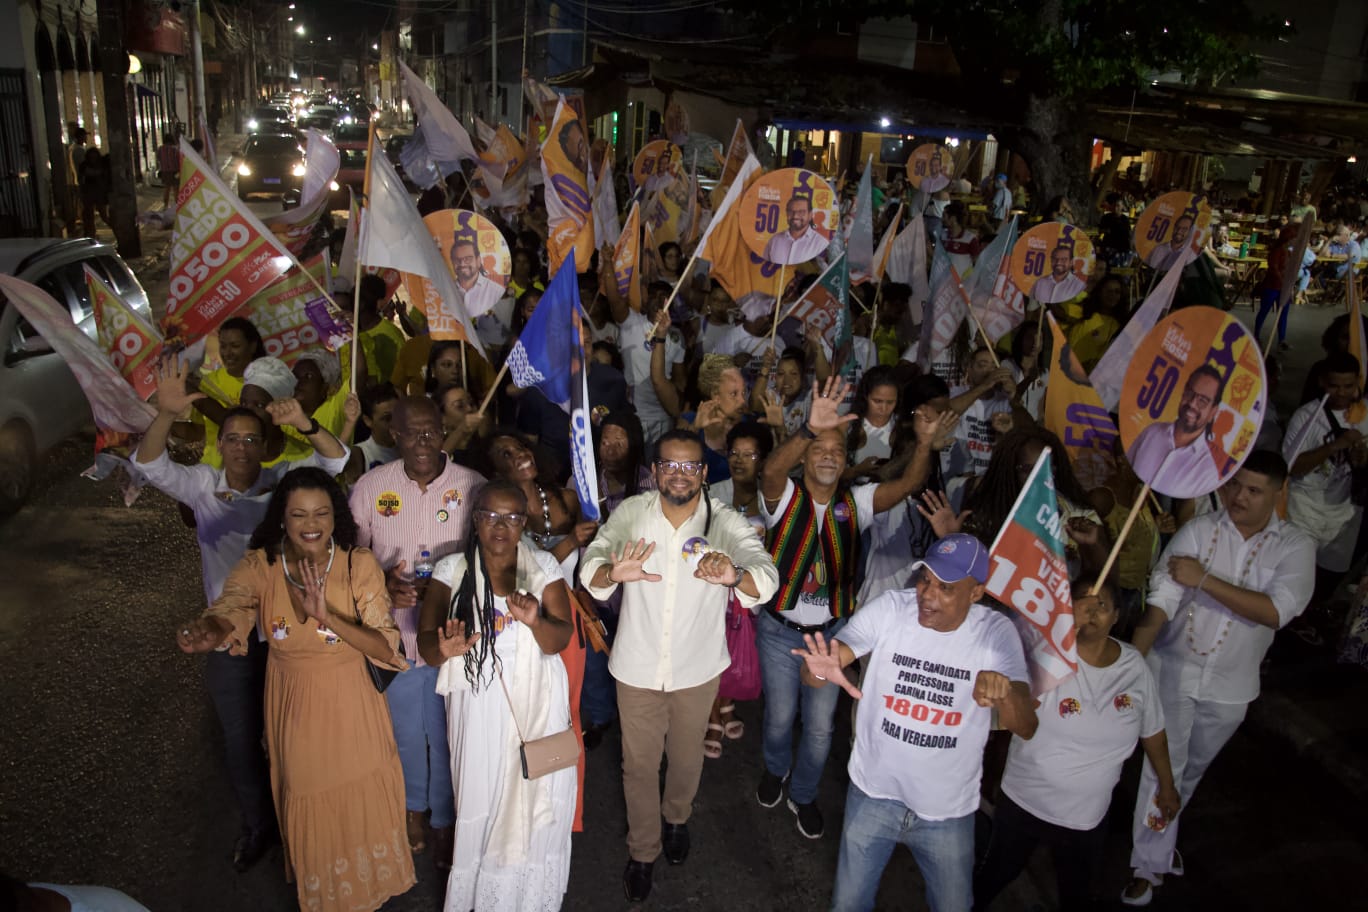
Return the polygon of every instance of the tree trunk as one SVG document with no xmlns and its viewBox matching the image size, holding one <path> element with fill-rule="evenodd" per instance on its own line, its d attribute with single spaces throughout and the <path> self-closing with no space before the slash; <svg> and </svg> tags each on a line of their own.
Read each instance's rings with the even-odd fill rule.
<svg viewBox="0 0 1368 912">
<path fill-rule="evenodd" d="M 1079 224 L 1086 227 L 1094 223 L 1097 217 L 1089 178 L 1091 137 L 1078 115 L 1078 106 L 1065 98 L 1028 95 L 1025 106 L 1025 125 L 1006 132 L 1007 142 L 1027 163 L 1031 170 L 1030 188 L 1033 211 L 1043 214 L 1049 200 L 1062 194 L 1069 200 Z"/>
<path fill-rule="evenodd" d="M 128 70 L 128 54 L 124 49 L 122 4 L 117 0 L 98 0 L 100 70 L 104 79 L 107 108 L 108 151 L 111 176 L 109 212 L 119 254 L 126 259 L 141 257 L 141 241 L 137 223 L 137 200 L 133 179 L 132 144 L 125 75 Z"/>
</svg>

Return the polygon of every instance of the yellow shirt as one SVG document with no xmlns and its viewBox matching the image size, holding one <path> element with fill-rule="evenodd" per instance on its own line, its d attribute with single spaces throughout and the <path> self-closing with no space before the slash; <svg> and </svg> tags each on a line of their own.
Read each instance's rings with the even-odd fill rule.
<svg viewBox="0 0 1368 912">
<path fill-rule="evenodd" d="M 370 329 L 359 332 L 364 351 L 368 346 L 373 354 L 374 366 L 373 373 L 377 380 L 390 378 L 395 370 L 400 352 L 406 341 L 402 331 L 390 321 L 382 319 L 378 324 Z"/>
<path fill-rule="evenodd" d="M 1120 329 L 1120 324 L 1113 317 L 1098 313 L 1073 325 L 1067 332 L 1068 343 L 1084 368 L 1089 371 L 1094 367 Z"/>
<path fill-rule="evenodd" d="M 228 408 L 238 406 L 244 382 L 242 378 L 232 376 L 226 369 L 220 367 L 202 375 L 200 383 L 200 391 L 218 403 Z M 222 468 L 222 458 L 217 445 L 217 437 L 221 428 L 217 424 L 197 411 L 192 412 L 192 420 L 204 426 L 204 447 L 201 463 L 217 468 Z"/>
</svg>

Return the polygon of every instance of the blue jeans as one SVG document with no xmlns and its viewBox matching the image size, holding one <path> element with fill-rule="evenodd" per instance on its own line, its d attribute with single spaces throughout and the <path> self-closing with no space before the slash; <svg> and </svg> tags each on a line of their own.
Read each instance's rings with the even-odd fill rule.
<svg viewBox="0 0 1368 912">
<path fill-rule="evenodd" d="M 1261 293 L 1258 312 L 1255 327 L 1255 340 L 1261 340 L 1261 330 L 1266 318 L 1277 308 L 1281 293 L 1281 289 L 1268 289 Z M 1283 308 L 1278 320 L 1277 330 L 1279 342 L 1285 341 L 1287 329 L 1288 314 L 1291 308 L 1289 301 L 1289 306 Z"/>
<path fill-rule="evenodd" d="M 830 912 L 862 912 L 873 909 L 882 873 L 896 845 L 901 843 L 910 849 L 926 884 L 926 898 L 932 912 L 969 912 L 973 904 L 972 879 L 974 860 L 974 814 L 938 821 L 923 820 L 899 801 L 871 798 L 851 782 L 847 794 L 837 873 Z"/>
<path fill-rule="evenodd" d="M 803 686 L 800 676 L 803 659 L 790 653 L 792 649 L 804 647 L 803 634 L 785 626 L 766 612 L 762 610 L 757 622 L 757 649 L 761 667 L 765 700 L 763 734 L 764 764 L 770 773 L 783 779 L 793 768 L 788 793 L 795 804 L 813 804 L 830 749 L 836 708 L 841 688 L 830 684 L 820 688 Z M 801 707 L 802 731 L 795 763 L 793 748 L 793 726 Z M 829 640 L 837 634 L 846 621 L 841 620 L 823 634 Z"/>
<path fill-rule="evenodd" d="M 252 632 L 248 637 L 249 651 L 247 656 L 234 656 L 227 652 L 211 652 L 206 655 L 204 679 L 219 719 L 224 739 L 227 773 L 237 798 L 244 829 L 263 830 L 276 826 L 267 759 L 262 746 L 264 678 L 270 647 Z"/>
<path fill-rule="evenodd" d="M 581 694 L 581 721 L 586 728 L 607 726 L 617 718 L 617 685 L 608 670 L 609 656 L 586 645 L 584 677 Z M 608 631 L 607 640 L 611 646 L 616 630 L 618 615 L 615 607 L 596 601 L 595 606 Z"/>
<path fill-rule="evenodd" d="M 429 666 L 413 667 L 411 660 L 409 670 L 396 676 L 385 692 L 404 777 L 406 810 L 415 812 L 430 811 L 430 827 L 445 828 L 455 825 L 454 798 L 447 733 L 447 716 L 444 698 L 434 691 L 439 669 Z"/>
</svg>

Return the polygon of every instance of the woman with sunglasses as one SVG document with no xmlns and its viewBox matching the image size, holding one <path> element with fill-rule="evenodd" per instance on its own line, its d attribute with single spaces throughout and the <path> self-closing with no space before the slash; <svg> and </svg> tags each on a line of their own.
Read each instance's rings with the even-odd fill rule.
<svg viewBox="0 0 1368 912">
<path fill-rule="evenodd" d="M 517 485 L 499 479 L 485 485 L 477 496 L 466 550 L 439 561 L 423 600 L 417 645 L 425 663 L 439 667 L 437 690 L 446 695 L 452 779 L 457 785 L 455 843 L 444 908 L 449 912 L 558 909 L 568 881 L 576 791 L 575 769 L 567 768 L 530 781 L 521 774 L 520 740 L 530 741 L 564 731 L 571 725 L 567 670 L 558 655 L 572 636 L 570 595 L 557 561 L 548 553 L 529 544 L 521 535 L 528 521 L 528 499 Z"/>
</svg>

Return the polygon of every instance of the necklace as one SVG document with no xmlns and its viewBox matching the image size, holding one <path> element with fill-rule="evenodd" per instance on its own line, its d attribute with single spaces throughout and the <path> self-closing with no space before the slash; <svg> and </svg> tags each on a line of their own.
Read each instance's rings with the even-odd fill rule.
<svg viewBox="0 0 1368 912">
<path fill-rule="evenodd" d="M 1234 615 L 1230 614 L 1214 645 L 1205 651 L 1199 650 L 1196 643 L 1195 616 L 1193 605 L 1196 595 L 1195 589 L 1189 597 L 1186 630 L 1187 645 L 1193 654 L 1204 658 L 1217 652 L 1227 637 L 1233 625 Z M 1260 533 L 1260 539 L 1246 558 L 1238 578 L 1233 583 L 1236 587 L 1243 588 L 1258 556 L 1269 536 L 1265 533 Z M 1221 529 L 1219 523 L 1214 528 L 1204 567 L 1210 568 L 1219 541 Z M 1206 569 L 1204 576 L 1211 571 Z"/>
<path fill-rule="evenodd" d="M 305 585 L 295 580 L 290 573 L 288 560 L 286 559 L 284 543 L 282 541 L 281 548 L 281 562 L 285 577 L 289 584 L 302 591 L 306 589 Z M 333 540 L 330 537 L 328 562 L 319 580 L 320 582 L 325 579 L 333 564 L 335 556 L 335 548 Z"/>
<path fill-rule="evenodd" d="M 547 494 L 545 490 L 540 484 L 536 485 L 538 495 L 543 509 L 543 521 L 544 533 L 540 535 L 536 533 L 529 533 L 539 546 L 544 546 L 545 542 L 551 538 L 552 528 L 552 523 L 550 517 L 549 502 Z"/>
</svg>

